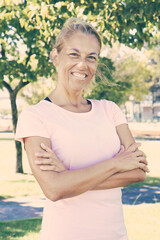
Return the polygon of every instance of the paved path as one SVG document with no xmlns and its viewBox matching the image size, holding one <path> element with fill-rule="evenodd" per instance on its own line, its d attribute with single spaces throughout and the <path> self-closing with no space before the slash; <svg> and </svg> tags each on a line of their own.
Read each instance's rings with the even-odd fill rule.
<svg viewBox="0 0 160 240">
<path fill-rule="evenodd" d="M 18 219 L 34 218 L 38 217 L 42 217 L 42 215 L 45 199 L 43 196 L 29 196 L 25 197 L 15 198 L 3 199 L 5 200 L 0 200 L 0 221 L 6 221 Z M 122 190 L 123 195 L 122 200 L 123 204 L 134 205 L 136 205 L 144 203 L 155 203 L 160 202 L 160 186 L 149 186 L 145 185 L 142 187 L 127 187 Z"/>
</svg>

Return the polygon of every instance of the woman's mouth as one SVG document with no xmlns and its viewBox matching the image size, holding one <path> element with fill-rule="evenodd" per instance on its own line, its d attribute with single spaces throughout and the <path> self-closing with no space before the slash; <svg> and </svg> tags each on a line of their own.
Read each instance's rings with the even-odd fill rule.
<svg viewBox="0 0 160 240">
<path fill-rule="evenodd" d="M 81 80 L 85 80 L 86 79 L 88 75 L 85 73 L 72 72 L 71 74 L 75 77 Z"/>
</svg>

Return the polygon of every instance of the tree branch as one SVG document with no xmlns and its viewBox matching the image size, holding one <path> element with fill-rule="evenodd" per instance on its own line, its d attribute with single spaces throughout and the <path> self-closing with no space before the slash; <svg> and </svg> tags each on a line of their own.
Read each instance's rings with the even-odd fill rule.
<svg viewBox="0 0 160 240">
<path fill-rule="evenodd" d="M 11 93 L 13 93 L 13 89 L 11 87 L 7 82 L 3 80 L 2 83 L 2 84 L 6 89 L 7 87 L 7 90 Z"/>
<path fill-rule="evenodd" d="M 17 94 L 21 88 L 25 87 L 25 86 L 31 82 L 28 81 L 24 82 L 20 81 L 20 82 L 14 90 L 14 94 L 17 95 Z"/>
<path fill-rule="evenodd" d="M 27 66 L 28 63 L 32 54 L 32 48 L 30 48 L 27 59 L 26 60 L 25 66 Z"/>
<path fill-rule="evenodd" d="M 1 42 L 1 51 L 2 59 L 5 59 L 6 57 L 5 50 L 3 44 Z"/>
</svg>

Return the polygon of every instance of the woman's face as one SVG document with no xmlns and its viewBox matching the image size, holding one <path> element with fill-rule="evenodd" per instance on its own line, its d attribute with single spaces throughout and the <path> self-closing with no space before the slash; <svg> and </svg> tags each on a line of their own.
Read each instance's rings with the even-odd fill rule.
<svg viewBox="0 0 160 240">
<path fill-rule="evenodd" d="M 100 46 L 96 37 L 92 35 L 88 35 L 80 32 L 77 32 L 72 35 L 69 39 L 65 40 L 63 47 L 60 53 L 59 52 L 57 56 L 57 60 L 58 80 L 58 84 L 62 84 L 68 91 L 82 91 L 91 80 L 96 72 L 97 66 L 98 55 L 100 50 Z"/>
</svg>

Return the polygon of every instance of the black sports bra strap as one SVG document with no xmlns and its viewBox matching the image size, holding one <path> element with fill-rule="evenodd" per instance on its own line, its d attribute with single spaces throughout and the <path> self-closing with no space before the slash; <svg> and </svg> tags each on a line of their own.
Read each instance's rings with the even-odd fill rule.
<svg viewBox="0 0 160 240">
<path fill-rule="evenodd" d="M 47 96 L 44 100 L 51 102 L 52 102 Z"/>
<path fill-rule="evenodd" d="M 47 96 L 44 100 L 48 101 L 52 103 L 52 102 Z M 87 103 L 90 104 L 92 103 L 87 99 Z"/>
</svg>

